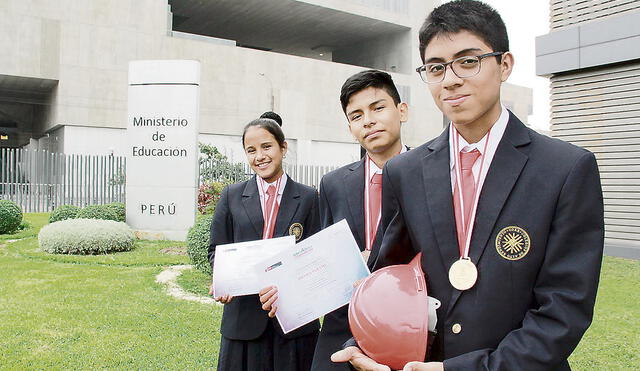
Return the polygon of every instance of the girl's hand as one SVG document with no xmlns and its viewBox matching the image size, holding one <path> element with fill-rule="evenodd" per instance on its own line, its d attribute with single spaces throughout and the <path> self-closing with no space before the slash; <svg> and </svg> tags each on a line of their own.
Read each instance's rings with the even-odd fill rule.
<svg viewBox="0 0 640 371">
<path fill-rule="evenodd" d="M 269 286 L 262 289 L 259 293 L 260 301 L 262 305 L 262 310 L 269 311 L 268 316 L 272 319 L 275 315 L 278 307 L 273 303 L 278 299 L 277 292 L 277 287 L 273 286 Z"/>
<path fill-rule="evenodd" d="M 229 295 L 222 295 L 224 296 L 214 297 L 214 300 L 223 304 L 227 304 L 230 303 L 233 298 L 233 296 Z"/>
</svg>

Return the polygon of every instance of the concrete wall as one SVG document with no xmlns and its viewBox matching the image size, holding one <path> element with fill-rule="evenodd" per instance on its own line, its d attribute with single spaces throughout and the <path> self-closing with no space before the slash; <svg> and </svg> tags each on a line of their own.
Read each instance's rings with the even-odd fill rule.
<svg viewBox="0 0 640 371">
<path fill-rule="evenodd" d="M 514 113 L 523 123 L 528 124 L 528 117 L 533 111 L 532 103 L 533 95 L 533 89 L 507 83 L 503 83 L 501 91 L 501 98 L 503 105 Z"/>
<path fill-rule="evenodd" d="M 640 242 L 640 158 L 637 154 L 640 149 L 640 51 L 640 2 L 616 2 L 608 4 L 593 0 L 578 4 L 573 1 L 555 1 L 551 3 L 554 21 L 548 34 L 538 37 L 536 41 L 537 73 L 551 78 L 551 135 L 555 137 L 588 149 L 594 153 L 598 162 L 604 198 L 605 242 L 607 249 L 614 254 L 625 254 L 636 257 Z"/>
<path fill-rule="evenodd" d="M 386 0 L 382 2 L 378 0 L 294 0 L 304 3 L 312 4 L 345 12 L 364 16 L 386 22 L 409 26 L 412 24 L 412 18 L 417 14 L 407 10 L 415 3 L 422 3 L 431 7 L 438 1 L 430 0 Z M 426 12 L 423 16 L 426 17 Z"/>
<path fill-rule="evenodd" d="M 364 66 L 388 71 L 392 71 L 410 75 L 412 71 L 411 49 L 411 32 L 401 32 L 384 37 L 371 40 L 369 42 L 354 46 L 352 45 L 346 48 L 334 50 L 333 55 L 333 61 Z"/>
<path fill-rule="evenodd" d="M 26 3 L 20 0 L 5 0 L 0 9 L 7 15 L 2 23 L 4 38 L 0 39 L 0 46 L 8 55 L 0 60 L 0 74 L 39 77 L 59 80 L 49 120 L 38 131 L 42 134 L 57 125 L 109 128 L 124 128 L 127 108 L 127 64 L 132 59 L 196 59 L 202 62 L 201 133 L 213 135 L 239 135 L 244 124 L 270 108 L 272 100 L 285 122 L 286 137 L 317 144 L 323 142 L 348 144 L 352 148 L 354 142 L 344 124 L 345 120 L 338 101 L 339 89 L 344 79 L 363 68 L 358 67 L 207 42 L 201 38 L 172 37 L 168 31 L 168 11 L 166 1 L 150 0 L 72 1 Z M 405 125 L 406 142 L 415 146 L 434 136 L 441 127 L 440 114 L 431 103 L 412 106 L 411 121 Z M 96 151 L 103 147 L 117 149 L 119 142 L 102 145 L 103 139 L 86 133 L 86 150 Z M 393 74 L 396 83 L 416 87 L 421 83 L 413 75 Z M 428 100 L 412 97 L 412 102 L 424 102 Z M 74 138 L 79 131 L 71 131 L 66 135 Z M 80 145 L 69 146 L 65 143 L 65 152 Z"/>
<path fill-rule="evenodd" d="M 358 146 L 349 133 L 338 99 L 340 87 L 346 78 L 365 68 L 345 64 L 237 47 L 231 42 L 203 37 L 187 37 L 170 31 L 170 19 L 166 0 L 63 0 L 55 2 L 44 1 L 0 0 L 0 10 L 4 16 L 0 26 L 0 48 L 6 52 L 0 60 L 0 74 L 58 80 L 50 108 L 43 123 L 34 129 L 35 135 L 43 135 L 59 126 L 64 126 L 64 143 L 56 146 L 67 152 L 105 153 L 112 148 L 115 154 L 121 153 L 121 134 L 115 134 L 126 126 L 128 61 L 144 59 L 194 59 L 202 62 L 200 131 L 203 138 L 218 138 L 222 150 L 237 151 L 237 142 L 219 139 L 225 136 L 237 137 L 246 123 L 266 110 L 275 110 L 283 117 L 286 137 L 296 144 L 292 159 L 317 164 L 333 165 L 345 163 L 358 153 Z M 397 57 L 397 73 L 391 73 L 397 84 L 408 86 L 410 106 L 409 121 L 403 127 L 403 141 L 410 146 L 418 146 L 442 131 L 442 116 L 430 97 L 427 87 L 412 70 L 420 64 L 417 33 L 426 15 L 432 7 L 432 1 L 411 0 L 408 14 L 367 7 L 362 1 L 309 0 L 308 2 L 364 14 L 411 28 L 411 32 L 399 34 L 388 40 L 373 41 L 363 47 L 362 51 L 371 50 L 390 60 Z M 397 44 L 384 55 L 384 45 Z"/>
</svg>

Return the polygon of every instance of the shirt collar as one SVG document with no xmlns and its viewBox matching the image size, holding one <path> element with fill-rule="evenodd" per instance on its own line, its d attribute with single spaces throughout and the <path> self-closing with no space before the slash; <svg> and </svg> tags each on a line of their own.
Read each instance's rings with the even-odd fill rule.
<svg viewBox="0 0 640 371">
<path fill-rule="evenodd" d="M 271 183 L 267 183 L 266 181 L 262 182 L 260 181 L 259 176 L 256 175 L 256 181 L 258 185 L 258 187 L 263 186 L 262 191 L 263 194 L 266 194 L 267 191 L 269 186 L 272 185 L 276 186 L 277 180 Z M 287 182 L 287 177 L 286 173 L 283 172 L 282 179 L 280 187 L 278 191 L 278 195 L 282 195 L 286 184 Z"/>
<path fill-rule="evenodd" d="M 383 171 L 372 161 L 367 161 L 369 164 L 369 174 L 370 180 L 373 175 L 379 173 L 377 174 L 382 174 Z M 407 152 L 407 147 L 403 144 L 402 143 L 400 154 L 406 152 Z"/>
<path fill-rule="evenodd" d="M 504 132 L 509 118 L 509 114 L 506 108 L 501 104 L 501 113 L 498 119 L 491 128 L 491 142 L 494 142 L 494 138 L 501 139 L 502 135 Z M 469 152 L 476 149 L 483 155 L 485 154 L 481 152 L 485 149 L 485 143 L 487 140 L 488 133 L 479 141 L 470 145 L 462 136 L 459 136 L 459 148 L 461 152 Z M 450 169 L 453 169 L 455 162 L 453 150 L 453 136 L 449 134 L 450 160 Z M 452 129 L 450 133 L 454 133 Z"/>
</svg>

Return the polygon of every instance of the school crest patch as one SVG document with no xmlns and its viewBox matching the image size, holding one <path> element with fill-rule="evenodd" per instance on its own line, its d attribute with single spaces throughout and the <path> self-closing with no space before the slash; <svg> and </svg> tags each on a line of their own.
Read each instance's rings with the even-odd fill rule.
<svg viewBox="0 0 640 371">
<path fill-rule="evenodd" d="M 303 234 L 303 226 L 299 223 L 295 223 L 290 226 L 289 231 L 289 235 L 291 235 L 295 236 L 295 241 L 298 242 L 301 238 Z"/>
<path fill-rule="evenodd" d="M 531 245 L 530 237 L 524 229 L 516 226 L 509 226 L 502 229 L 498 234 L 495 241 L 496 249 L 499 255 L 508 260 L 512 260 L 513 261 L 522 259 L 529 252 Z"/>
</svg>

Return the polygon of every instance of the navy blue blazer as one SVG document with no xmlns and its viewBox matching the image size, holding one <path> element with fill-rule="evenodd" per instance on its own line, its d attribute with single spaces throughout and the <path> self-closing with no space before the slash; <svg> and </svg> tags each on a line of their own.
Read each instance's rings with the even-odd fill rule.
<svg viewBox="0 0 640 371">
<path fill-rule="evenodd" d="M 212 223 L 208 256 L 212 267 L 214 262 L 216 245 L 220 245 L 261 239 L 264 222 L 255 175 L 249 180 L 231 185 L 225 188 L 217 205 Z M 303 227 L 302 240 L 320 230 L 318 207 L 318 195 L 315 189 L 296 182 L 288 177 L 281 199 L 274 232 L 274 238 L 290 235 L 290 226 L 299 222 Z M 221 334 L 229 339 L 240 340 L 253 340 L 262 335 L 269 320 L 275 321 L 273 326 L 282 334 L 281 329 L 275 318 L 270 319 L 266 311 L 262 310 L 258 295 L 238 296 L 224 306 L 221 327 Z M 284 336 L 289 339 L 319 331 L 319 322 L 315 321 Z"/>
<path fill-rule="evenodd" d="M 358 161 L 342 167 L 324 175 L 320 184 L 320 213 L 321 225 L 323 229 L 345 218 L 361 251 L 365 250 L 364 219 L 364 196 L 365 158 Z M 325 316 L 314 354 L 312 371 L 339 370 L 350 370 L 349 366 L 345 364 L 337 364 L 330 361 L 331 354 L 341 349 L 342 344 L 351 337 L 348 326 L 348 307 L 346 305 Z"/>
<path fill-rule="evenodd" d="M 366 156 L 358 161 L 349 164 L 324 175 L 320 184 L 320 211 L 321 225 L 323 229 L 345 218 L 361 251 L 365 250 L 365 221 L 364 201 Z M 348 321 L 348 306 L 346 305 L 326 315 L 324 319 L 321 332 L 317 343 L 312 367 L 312 371 L 338 370 L 350 370 L 349 366 L 345 364 L 338 364 L 330 361 L 331 354 L 341 349 L 343 344 L 351 337 Z M 382 233 L 378 231 L 376 238 Z"/>
<path fill-rule="evenodd" d="M 422 252 L 422 268 L 426 274 L 429 294 L 443 302 L 438 314 L 437 336 L 428 359 L 443 361 L 445 370 L 569 370 L 567 360 L 591 322 L 599 277 L 604 239 L 603 202 L 598 168 L 593 154 L 579 147 L 541 135 L 528 128 L 510 113 L 509 122 L 492 161 L 480 196 L 470 249 L 470 257 L 477 266 L 479 274 L 475 286 L 465 292 L 454 289 L 448 281 L 448 269 L 459 257 L 452 198 L 449 158 L 448 129 L 435 139 L 387 162 L 383 176 L 383 214 L 381 222 L 384 234 L 373 249 L 371 259 L 376 259 L 374 269 L 394 264 L 408 263 L 418 252 Z M 513 245 L 513 237 L 519 241 Z"/>
</svg>

